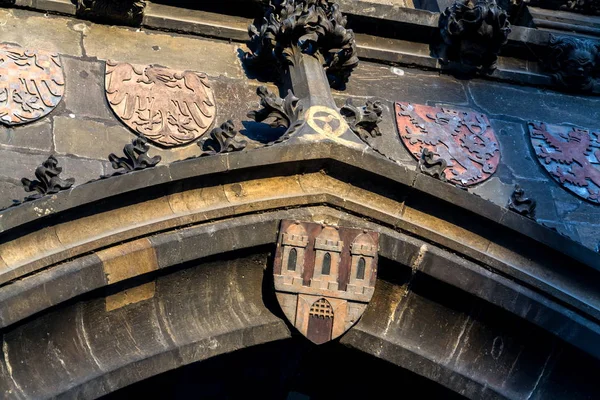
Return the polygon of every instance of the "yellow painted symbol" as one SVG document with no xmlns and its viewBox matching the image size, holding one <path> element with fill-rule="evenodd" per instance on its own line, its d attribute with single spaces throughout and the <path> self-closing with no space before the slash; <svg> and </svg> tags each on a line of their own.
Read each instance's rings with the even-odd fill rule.
<svg viewBox="0 0 600 400">
<path fill-rule="evenodd" d="M 313 106 L 306 112 L 306 120 L 309 126 L 318 133 L 328 136 L 339 137 L 348 129 L 348 126 L 341 116 L 337 111 L 327 107 L 321 106 Z"/>
</svg>

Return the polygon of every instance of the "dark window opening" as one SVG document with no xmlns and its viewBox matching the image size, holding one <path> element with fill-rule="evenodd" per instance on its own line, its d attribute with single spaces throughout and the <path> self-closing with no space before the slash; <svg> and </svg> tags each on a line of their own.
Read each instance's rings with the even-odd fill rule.
<svg viewBox="0 0 600 400">
<path fill-rule="evenodd" d="M 296 271 L 297 257 L 297 250 L 294 248 L 292 248 L 289 253 L 288 259 L 287 270 L 290 271 Z"/>
<path fill-rule="evenodd" d="M 330 275 L 331 265 L 331 257 L 330 253 L 326 253 L 324 256 L 323 261 L 321 274 L 324 275 Z"/>
<path fill-rule="evenodd" d="M 357 268 L 356 279 L 360 280 L 364 280 L 365 278 L 366 262 L 364 258 L 362 257 L 361 257 L 358 262 Z"/>
</svg>

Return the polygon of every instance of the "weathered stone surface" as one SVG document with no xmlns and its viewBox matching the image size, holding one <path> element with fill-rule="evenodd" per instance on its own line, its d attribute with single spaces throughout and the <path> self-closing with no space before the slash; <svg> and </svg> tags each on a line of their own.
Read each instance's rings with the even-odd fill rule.
<svg viewBox="0 0 600 400">
<path fill-rule="evenodd" d="M 117 121 L 112 112 L 108 107 L 105 98 L 104 75 L 104 63 L 96 61 L 83 60 L 69 57 L 62 57 L 63 64 L 67 83 L 64 101 L 66 112 L 70 114 L 74 114 L 76 119 L 80 119 L 83 117 L 98 118 Z"/>
<path fill-rule="evenodd" d="M 597 111 L 600 107 L 600 99 L 593 97 L 580 96 L 561 94 L 556 92 L 528 87 L 519 87 L 514 85 L 485 82 L 478 80 L 474 80 L 468 83 L 469 90 L 475 104 L 491 116 L 507 115 L 524 120 L 540 120 L 558 124 L 567 123 L 593 127 L 597 125 Z"/>
<path fill-rule="evenodd" d="M 52 123 L 47 119 L 44 119 L 30 124 L 9 128 L 4 126 L 0 126 L 0 144 L 23 149 L 31 149 L 40 150 L 46 152 L 50 152 L 52 145 Z"/>
<path fill-rule="evenodd" d="M 14 182 L 6 181 L 1 180 L 0 183 L 0 194 L 1 192 L 0 201 L 0 210 L 10 206 L 14 203 L 14 200 L 21 201 L 25 198 L 27 194 L 20 183 L 15 180 Z"/>
<path fill-rule="evenodd" d="M 4 149 L 0 149 L 0 158 L 3 164 L 2 168 L 0 171 L 0 175 L 12 179 L 19 180 L 24 177 L 32 178 L 34 176 L 35 170 L 44 161 L 48 158 L 48 154 L 27 154 Z"/>
<path fill-rule="evenodd" d="M 125 127 L 120 125 L 108 126 L 104 124 L 90 120 L 82 120 L 64 116 L 54 118 L 54 137 L 57 153 L 62 154 L 69 154 L 81 157 L 103 160 L 107 159 L 109 154 L 114 153 L 121 153 L 124 145 L 129 143 L 136 136 Z"/>
<path fill-rule="evenodd" d="M 514 186 L 509 184 L 504 183 L 497 177 L 493 177 L 486 181 L 470 189 L 469 191 L 483 198 L 501 206 L 506 206 L 511 194 L 514 190 Z"/>
<path fill-rule="evenodd" d="M 237 54 L 238 46 L 202 39 L 132 30 L 94 24 L 85 29 L 83 44 L 87 55 L 104 60 L 110 60 L 144 65 L 157 64 L 176 69 L 204 72 L 211 76 L 242 77 L 242 69 Z M 128 46 L 122 46 L 125 42 Z"/>
<path fill-rule="evenodd" d="M 95 398 L 113 390 L 173 368 L 241 348 L 288 337 L 289 333 L 284 323 L 270 313 L 264 306 L 261 293 L 265 254 L 235 260 L 223 261 L 184 270 L 156 279 L 156 294 L 151 298 L 107 312 L 104 297 L 78 302 L 69 306 L 61 312 L 48 314 L 11 332 L 4 340 L 5 361 L 12 362 L 12 373 L 0 375 L 0 387 L 8 387 L 9 382 L 16 382 L 22 396 L 27 398 L 50 397 L 64 393 L 67 398 Z M 128 289 L 122 286 L 117 292 Z M 111 382 L 109 386 L 102 385 L 107 381 Z"/>
<path fill-rule="evenodd" d="M 334 94 L 350 97 L 373 97 L 382 98 L 392 102 L 399 101 L 432 105 L 439 103 L 445 103 L 457 105 L 467 103 L 467 95 L 462 84 L 458 81 L 446 76 L 441 76 L 435 73 L 381 65 L 366 62 L 362 62 L 354 72 L 344 92 L 334 91 Z"/>
<path fill-rule="evenodd" d="M 78 56 L 82 56 L 81 41 L 81 33 L 77 31 L 75 26 L 73 26 L 73 21 L 67 18 L 52 16 L 45 17 L 38 13 L 19 10 L 10 10 L 0 9 L 0 33 L 4 42 L 16 43 L 25 47 Z"/>
<path fill-rule="evenodd" d="M 79 185 L 99 178 L 103 174 L 104 168 L 103 164 L 100 162 L 92 160 L 88 160 L 77 158 L 57 156 L 60 165 L 63 169 L 62 176 L 66 178 L 75 178 L 75 185 Z"/>
<path fill-rule="evenodd" d="M 547 180 L 547 176 L 543 174 L 538 164 L 535 159 L 535 154 L 532 152 L 529 137 L 525 125 L 498 119 L 492 120 L 491 121 L 493 127 L 501 149 L 501 164 L 509 169 L 514 177 L 529 179 Z"/>
</svg>

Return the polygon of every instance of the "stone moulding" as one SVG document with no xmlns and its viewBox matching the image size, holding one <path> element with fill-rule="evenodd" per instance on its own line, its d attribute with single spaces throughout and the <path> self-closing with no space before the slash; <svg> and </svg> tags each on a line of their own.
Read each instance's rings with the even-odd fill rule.
<svg viewBox="0 0 600 400">
<path fill-rule="evenodd" d="M 62 168 L 58 166 L 58 161 L 54 156 L 50 156 L 43 164 L 36 169 L 35 174 L 37 180 L 32 181 L 24 177 L 21 181 L 24 187 L 27 192 L 37 192 L 36 194 L 26 198 L 25 201 L 35 200 L 47 195 L 54 194 L 72 187 L 75 182 L 74 178 L 63 179 L 59 176 L 62 172 Z"/>
<path fill-rule="evenodd" d="M 540 122 L 528 122 L 530 139 L 538 160 L 550 176 L 564 188 L 577 196 L 594 204 L 600 204 L 600 130 L 593 130 L 569 126 L 553 125 Z"/>
<path fill-rule="evenodd" d="M 442 62 L 447 63 L 452 61 L 460 63 L 464 67 L 470 70 L 477 70 L 487 73 L 493 72 L 497 67 L 497 60 L 501 47 L 507 43 L 511 29 L 507 13 L 501 9 L 495 0 L 457 0 L 452 6 L 447 8 L 440 16 L 439 23 L 440 34 L 443 41 L 439 55 Z"/>
<path fill-rule="evenodd" d="M 428 170 L 435 171 L 436 176 L 440 177 L 445 176 L 449 182 L 465 187 L 480 183 L 490 178 L 495 172 L 500 161 L 500 152 L 497 139 L 486 115 L 468 111 L 453 110 L 442 107 L 434 107 L 404 103 L 396 103 L 395 108 L 398 131 L 401 141 L 418 162 Z M 442 171 L 436 171 L 442 166 L 446 167 L 441 175 Z M 445 164 L 441 164 L 439 160 L 443 160 Z"/>
<path fill-rule="evenodd" d="M 250 52 L 245 55 L 245 60 L 249 66 L 256 69 L 275 68 L 278 75 L 282 75 L 285 67 L 290 64 L 297 64 L 302 53 L 317 57 L 324 67 L 331 86 L 338 88 L 343 87 L 348 80 L 353 70 L 358 64 L 354 32 L 345 28 L 347 21 L 340 11 L 339 7 L 335 2 L 324 0 L 271 0 L 264 17 L 260 24 L 252 24 L 249 28 L 250 40 L 249 44 Z"/>
<path fill-rule="evenodd" d="M 161 146 L 170 147 L 188 144 L 205 134 L 214 123 L 216 116 L 216 104 L 214 94 L 206 74 L 190 71 L 181 71 L 155 66 L 139 66 L 126 63 L 119 63 L 108 61 L 106 65 L 106 95 L 110 106 L 120 120 L 136 133 Z"/>
<path fill-rule="evenodd" d="M 77 5 L 76 12 L 79 17 L 100 22 L 115 23 L 126 25 L 139 26 L 142 22 L 144 11 L 146 7 L 146 1 L 126 0 L 77 0 Z"/>
<path fill-rule="evenodd" d="M 59 56 L 45 51 L 24 49 L 19 46 L 8 44 L 0 44 L 0 105 L 0 123 L 11 126 L 35 121 L 49 114 L 60 102 L 64 94 L 65 86 L 65 81 L 63 69 Z"/>
</svg>

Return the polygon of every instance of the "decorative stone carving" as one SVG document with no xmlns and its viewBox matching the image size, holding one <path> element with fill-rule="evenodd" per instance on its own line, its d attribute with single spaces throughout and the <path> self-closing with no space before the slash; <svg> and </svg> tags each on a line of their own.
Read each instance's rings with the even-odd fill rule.
<svg viewBox="0 0 600 400">
<path fill-rule="evenodd" d="M 272 68 L 274 66 L 281 72 L 282 67 L 289 64 L 297 64 L 301 53 L 309 54 L 318 58 L 322 63 L 332 87 L 341 87 L 347 82 L 352 71 L 358 64 L 358 60 L 354 34 L 352 30 L 345 28 L 347 21 L 340 11 L 338 5 L 331 1 L 323 0 L 271 0 L 261 25 L 250 25 L 249 30 L 250 39 L 249 46 L 251 50 L 245 58 L 249 65 L 257 69 Z"/>
<path fill-rule="evenodd" d="M 580 197 L 595 204 L 600 204 L 600 130 L 593 131 L 581 128 L 546 124 L 542 122 L 529 122 L 530 138 L 538 160 L 547 172 L 563 187 Z"/>
<path fill-rule="evenodd" d="M 144 169 L 156 166 L 161 160 L 161 156 L 149 157 L 147 154 L 149 147 L 145 138 L 135 138 L 131 144 L 127 144 L 123 149 L 125 157 L 119 157 L 114 154 L 109 154 L 109 160 L 111 163 L 113 168 L 117 170 L 122 169 L 122 171 L 118 171 L 117 174 L 130 172 Z"/>
<path fill-rule="evenodd" d="M 531 219 L 535 219 L 536 201 L 525 196 L 524 190 L 517 184 L 511 196 L 507 207 L 511 210 Z"/>
<path fill-rule="evenodd" d="M 468 69 L 477 70 L 488 73 L 496 69 L 498 55 L 502 46 L 507 43 L 511 29 L 507 13 L 501 9 L 495 0 L 457 0 L 452 6 L 447 8 L 440 16 L 439 25 L 441 36 L 444 43 L 439 54 L 441 61 L 446 63 L 452 61 L 458 62 Z"/>
<path fill-rule="evenodd" d="M 21 124 L 37 120 L 49 114 L 59 103 L 63 97 L 65 84 L 63 71 L 59 55 L 43 51 L 24 49 L 18 46 L 7 44 L 0 44 L 0 122 L 9 125 Z"/>
<path fill-rule="evenodd" d="M 257 90 L 257 94 L 261 99 L 260 104 L 262 108 L 257 111 L 252 111 L 248 113 L 248 117 L 258 122 L 262 122 L 266 123 L 273 128 L 287 128 L 286 132 L 274 142 L 281 142 L 288 139 L 304 122 L 302 115 L 303 108 L 299 103 L 299 99 L 289 90 L 287 96 L 283 99 L 281 98 L 264 86 L 260 86 Z"/>
<path fill-rule="evenodd" d="M 414 105 L 407 103 L 396 103 L 395 107 L 397 124 L 400 137 L 406 147 L 425 170 L 431 170 L 441 177 L 445 176 L 449 182 L 463 186 L 470 186 L 484 181 L 490 177 L 496 170 L 500 160 L 500 153 L 498 143 L 487 116 L 479 113 L 446 109 L 442 107 L 431 107 L 423 105 Z M 446 163 L 443 175 L 438 171 L 443 164 L 440 159 Z"/>
<path fill-rule="evenodd" d="M 58 161 L 54 156 L 50 156 L 43 164 L 36 169 L 35 174 L 37 180 L 30 180 L 24 177 L 21 181 L 26 192 L 37 192 L 37 193 L 26 198 L 25 201 L 37 199 L 47 195 L 59 193 L 57 192 L 71 188 L 75 182 L 74 178 L 63 179 L 59 176 L 62 172 L 62 168 L 58 166 Z"/>
<path fill-rule="evenodd" d="M 561 10 L 583 13 L 583 14 L 600 15 L 600 2 L 597 0 L 570 0 L 560 7 Z"/>
<path fill-rule="evenodd" d="M 146 1 L 124 0 L 77 0 L 77 15 L 82 18 L 103 22 L 116 23 L 127 25 L 140 26 L 142 21 L 144 10 L 146 6 Z"/>
<path fill-rule="evenodd" d="M 214 122 L 216 113 L 215 98 L 206 74 L 190 71 L 180 71 L 154 66 L 136 66 L 125 63 L 116 63 L 108 61 L 106 68 L 106 92 L 109 103 L 116 115 L 132 130 L 157 144 L 168 147 L 187 144 L 197 139 L 207 132 Z"/>
<path fill-rule="evenodd" d="M 373 295 L 377 273 L 378 233 L 304 222 L 282 221 L 274 264 L 274 279 L 277 298 L 286 316 L 301 333 L 316 344 L 321 344 L 339 337 L 354 325 L 362 315 Z"/>
<path fill-rule="evenodd" d="M 600 15 L 600 2 L 597 0 L 523 0 L 522 2 L 532 6 L 549 9 L 573 12 L 592 15 Z"/>
<path fill-rule="evenodd" d="M 600 91 L 600 42 L 589 39 L 582 39 L 569 36 L 560 36 L 550 35 L 550 46 L 551 52 L 549 60 L 547 64 L 557 83 L 566 89 L 576 91 Z"/>
<path fill-rule="evenodd" d="M 240 151 L 246 148 L 247 144 L 247 140 L 239 140 L 235 138 L 240 134 L 235 128 L 233 121 L 228 120 L 219 127 L 213 129 L 210 134 L 210 138 L 198 143 L 198 144 L 204 151 L 203 155 L 212 155 Z"/>
<path fill-rule="evenodd" d="M 345 105 L 341 108 L 340 113 L 344 117 L 350 128 L 357 135 L 364 141 L 369 144 L 371 139 L 375 138 L 381 135 L 378 125 L 382 120 L 383 106 L 380 101 L 376 101 L 368 100 L 365 106 L 360 108 L 353 105 L 351 99 L 348 99 Z"/>
<path fill-rule="evenodd" d="M 445 182 L 447 181 L 445 171 L 448 165 L 446 160 L 441 158 L 436 157 L 434 153 L 427 148 L 423 148 L 421 155 L 419 159 L 419 170 L 423 173 L 430 176 Z"/>
</svg>

